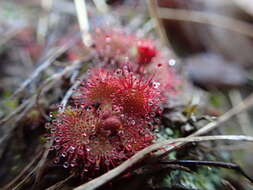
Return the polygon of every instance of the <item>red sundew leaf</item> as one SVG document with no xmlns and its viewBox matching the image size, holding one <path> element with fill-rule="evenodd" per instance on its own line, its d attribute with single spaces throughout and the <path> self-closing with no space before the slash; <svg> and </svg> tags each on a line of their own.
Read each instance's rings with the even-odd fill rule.
<svg viewBox="0 0 253 190">
<path fill-rule="evenodd" d="M 127 68 L 122 69 L 118 69 L 113 72 L 111 70 L 101 69 L 94 69 L 90 74 L 86 82 L 85 81 L 79 91 L 79 99 L 83 100 L 85 104 L 102 104 L 102 107 L 106 107 L 116 114 L 120 115 L 122 120 L 132 123 L 144 123 L 146 118 L 154 118 L 160 110 L 161 104 L 164 99 L 161 94 L 159 87 L 160 83 L 131 72 L 129 72 Z"/>
<path fill-rule="evenodd" d="M 105 69 L 100 68 L 98 69 L 93 69 L 88 77 L 87 81 L 83 82 L 82 85 L 79 90 L 78 90 L 81 95 L 78 97 L 85 100 L 87 105 L 88 104 L 101 103 L 105 102 L 110 103 L 112 100 L 111 95 L 117 91 L 119 86 L 119 84 L 117 80 L 115 75 L 114 75 L 109 71 Z"/>
<path fill-rule="evenodd" d="M 132 72 L 148 77 L 154 77 L 155 81 L 160 83 L 160 88 L 164 94 L 168 94 L 168 92 L 174 92 L 175 87 L 179 85 L 179 80 L 175 78 L 175 73 L 173 69 L 169 64 L 169 60 L 157 47 L 154 40 L 142 38 L 137 37 L 137 36 L 124 33 L 124 31 L 117 29 L 96 29 L 94 36 L 94 45 L 95 55 L 99 56 L 101 61 L 100 66 L 106 68 L 111 68 L 115 69 L 122 68 L 126 66 L 131 69 Z"/>
<path fill-rule="evenodd" d="M 76 108 L 69 108 L 62 113 L 59 113 L 55 120 L 51 124 L 47 125 L 47 128 L 51 129 L 51 134 L 54 139 L 54 144 L 52 148 L 56 151 L 55 163 L 61 163 L 64 168 L 78 168 L 81 174 L 84 172 L 89 176 L 94 174 L 94 171 L 98 171 L 102 172 L 119 164 L 140 150 L 150 145 L 154 139 L 154 135 L 144 126 L 138 125 L 130 126 L 121 123 L 121 121 L 115 116 L 108 116 L 107 119 L 98 116 L 95 111 L 95 108 L 84 109 Z"/>
<path fill-rule="evenodd" d="M 137 63 L 141 65 L 142 64 L 147 64 L 151 62 L 152 58 L 156 56 L 157 52 L 157 51 L 153 44 L 149 42 L 141 41 L 139 41 L 137 46 L 138 52 L 138 59 Z"/>
</svg>

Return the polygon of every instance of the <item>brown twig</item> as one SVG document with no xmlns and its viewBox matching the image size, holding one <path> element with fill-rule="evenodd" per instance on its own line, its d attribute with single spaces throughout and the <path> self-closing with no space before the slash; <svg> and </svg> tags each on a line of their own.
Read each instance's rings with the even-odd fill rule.
<svg viewBox="0 0 253 190">
<path fill-rule="evenodd" d="M 243 101 L 235 107 L 234 107 L 227 112 L 225 113 L 221 116 L 215 121 L 211 122 L 191 135 L 189 136 L 196 136 L 205 134 L 216 128 L 222 123 L 228 120 L 232 117 L 238 114 L 243 111 L 248 109 L 253 106 L 253 94 L 251 94 Z"/>
<path fill-rule="evenodd" d="M 227 188 L 225 189 L 232 190 L 236 190 L 236 188 L 228 181 L 223 179 L 222 182 Z"/>
<path fill-rule="evenodd" d="M 9 121 L 14 117 L 16 122 L 8 127 L 7 130 L 3 136 L 0 140 L 0 144 L 2 144 L 8 137 L 11 132 L 11 131 L 15 129 L 16 125 L 15 123 L 18 121 L 36 104 L 41 114 L 46 118 L 47 118 L 47 116 L 44 112 L 39 103 L 39 100 L 41 96 L 41 94 L 46 92 L 60 79 L 64 76 L 71 72 L 80 66 L 80 62 L 77 62 L 65 68 L 62 72 L 58 73 L 57 73 L 46 79 L 43 83 L 38 89 L 35 95 L 33 95 L 30 99 L 26 101 L 21 105 L 14 111 L 6 117 L 0 121 L 0 124 L 4 124 Z M 20 116 L 16 115 L 20 112 Z"/>
<path fill-rule="evenodd" d="M 249 108 L 253 105 L 253 94 L 252 94 L 237 106 L 233 108 L 221 116 L 215 121 L 212 122 L 208 124 L 191 135 L 183 140 L 174 139 L 161 142 L 166 144 L 174 143 L 174 145 L 169 148 L 167 148 L 166 153 L 167 153 L 174 150 L 180 146 L 182 146 L 188 142 L 192 138 L 202 138 L 200 137 L 196 137 L 196 136 L 205 134 L 216 128 L 221 124 L 240 112 Z M 76 190 L 92 190 L 104 184 L 110 180 L 117 176 L 137 162 L 143 158 L 148 154 L 150 149 L 151 149 L 150 153 L 151 152 L 156 149 L 157 144 L 148 147 L 139 152 L 131 158 L 109 172 L 91 181 L 86 184 L 82 185 L 75 189 Z M 158 142 L 158 148 L 159 146 L 160 142 L 159 144 Z M 170 143 L 167 142 L 169 141 Z"/>
<path fill-rule="evenodd" d="M 43 59 L 42 63 L 37 67 L 35 71 L 31 74 L 29 78 L 24 81 L 20 86 L 14 93 L 10 99 L 11 99 L 15 97 L 20 93 L 36 78 L 46 69 L 54 62 L 54 60 L 65 52 L 75 43 L 78 38 L 76 37 L 75 37 L 69 41 L 65 44 L 57 48 L 51 53 L 48 55 L 47 55 L 46 59 Z"/>
<path fill-rule="evenodd" d="M 8 122 L 11 118 L 15 118 L 12 120 L 11 119 L 12 123 L 13 124 L 6 125 L 5 128 L 4 134 L 0 139 L 0 146 L 10 135 L 10 134 L 15 128 L 17 126 L 16 123 L 22 119 L 33 107 L 35 103 L 35 95 L 33 96 L 29 99 L 29 101 L 30 99 L 29 104 L 27 104 L 20 114 L 14 115 L 16 114 L 12 115 L 12 117 L 8 119 Z"/>
<path fill-rule="evenodd" d="M 39 103 L 39 100 L 43 93 L 44 93 L 49 90 L 52 86 L 64 76 L 68 74 L 79 67 L 80 65 L 80 61 L 76 61 L 69 66 L 65 68 L 62 72 L 58 73 L 57 73 L 46 79 L 37 91 L 36 96 L 36 103 L 37 107 L 42 115 L 47 119 L 47 115 L 45 114 L 43 109 L 42 108 Z"/>
<path fill-rule="evenodd" d="M 21 177 L 30 169 L 39 158 L 41 155 L 42 151 L 40 151 L 30 162 L 15 178 L 2 188 L 4 189 L 2 190 L 7 190 L 11 188 L 18 180 L 20 180 Z"/>
<path fill-rule="evenodd" d="M 12 188 L 12 190 L 16 190 L 20 189 L 20 188 L 32 175 L 36 169 L 35 167 L 31 172 L 30 171 L 28 175 L 26 175 L 26 176 L 23 180 L 19 182 L 16 186 Z"/>
<path fill-rule="evenodd" d="M 50 149 L 48 149 L 52 146 L 54 138 L 50 138 L 52 139 L 45 145 L 45 151 L 42 158 L 39 162 L 37 166 L 37 170 L 36 177 L 34 185 L 34 189 L 35 189 L 38 182 L 43 173 L 44 164 L 45 164 Z M 64 111 L 66 105 L 68 100 L 72 94 L 74 89 L 80 85 L 81 81 L 84 77 L 86 75 L 84 75 L 79 79 L 81 80 L 77 80 L 73 85 L 67 92 L 61 102 L 62 107 L 61 111 Z M 72 65 L 67 68 L 65 68 L 63 72 L 59 73 L 52 78 L 51 77 L 50 82 L 53 78 L 53 81 L 60 79 L 60 78 L 74 69 L 75 69 L 80 66 L 80 62 L 78 60 L 77 62 L 72 64 Z M 89 59 L 88 57 L 87 61 Z"/>
<path fill-rule="evenodd" d="M 184 143 L 193 142 L 197 142 L 219 140 L 229 140 L 244 141 L 248 141 L 253 142 L 253 137 L 243 136 L 207 136 L 203 137 L 188 137 L 184 138 L 172 139 L 160 142 L 152 145 L 142 150 L 137 153 L 132 157 L 124 162 L 122 164 L 106 173 L 99 177 L 94 179 L 93 180 L 78 187 L 73 190 L 93 190 L 108 182 L 112 179 L 121 174 L 127 169 L 131 167 L 138 162 L 143 159 L 150 153 L 159 149 L 165 146 L 170 146 L 175 148 L 175 144 L 180 143 L 178 142 Z"/>
<path fill-rule="evenodd" d="M 253 94 L 252 94 L 249 96 L 243 101 L 235 107 L 234 107 L 222 115 L 215 121 L 209 123 L 195 132 L 188 137 L 194 137 L 206 134 L 211 131 L 215 129 L 221 124 L 228 120 L 232 117 L 238 114 L 243 111 L 249 109 L 252 105 L 253 107 Z M 162 156 L 167 154 L 167 152 L 170 152 L 174 150 L 173 148 L 169 148 L 164 152 L 165 151 L 160 152 L 157 156 Z M 177 146 L 182 146 L 186 143 L 182 142 L 180 142 L 175 145 Z"/>
<path fill-rule="evenodd" d="M 97 9 L 102 13 L 106 13 L 110 10 L 109 9 L 108 5 L 107 5 L 105 0 L 93 0 L 94 3 Z"/>
<path fill-rule="evenodd" d="M 164 28 L 163 24 L 159 16 L 157 8 L 157 0 L 147 0 L 148 7 L 151 18 L 153 18 L 155 22 L 158 35 L 160 36 L 162 44 L 166 46 L 169 46 L 169 42 L 167 37 L 166 32 Z"/>
<path fill-rule="evenodd" d="M 163 8 L 159 8 L 159 17 L 163 19 L 165 19 L 183 21 L 198 23 L 211 25 L 215 26 L 232 31 L 236 32 L 241 34 L 252 38 L 253 36 L 253 27 L 252 25 L 237 19 L 224 16 L 212 13 L 202 12 L 204 11 L 187 10 L 183 9 Z"/>
<path fill-rule="evenodd" d="M 73 94 L 75 89 L 80 85 L 82 81 L 85 77 L 85 75 L 82 76 L 77 80 L 75 82 L 69 89 L 65 94 L 65 95 L 62 100 L 61 102 L 62 110 L 60 111 L 64 111 L 66 106 L 69 99 L 72 95 Z"/>
<path fill-rule="evenodd" d="M 91 36 L 89 32 L 90 26 L 89 27 L 88 15 L 86 5 L 86 0 L 74 0 L 74 5 L 75 3 L 76 10 L 78 21 L 80 27 L 82 39 L 83 42 L 86 47 L 90 47 L 92 43 L 91 40 Z"/>
<path fill-rule="evenodd" d="M 36 98 L 36 100 L 38 108 L 40 108 L 39 103 L 39 99 L 44 90 L 48 90 L 48 86 L 51 86 L 57 81 L 70 72 L 71 72 L 80 66 L 80 62 L 78 61 L 74 63 L 73 63 L 69 66 L 65 68 L 62 72 L 58 73 L 55 74 L 46 80 L 41 87 L 38 92 Z M 43 173 L 44 163 L 45 163 L 51 146 L 52 146 L 53 142 L 53 137 L 49 142 L 45 144 L 45 150 L 43 154 L 42 158 L 39 162 L 37 166 L 36 172 L 36 176 L 34 186 L 33 188 L 35 188 L 39 180 Z"/>
<path fill-rule="evenodd" d="M 57 183 L 46 189 L 47 190 L 55 190 L 59 189 L 69 180 L 75 176 L 75 174 L 73 173 L 65 179 L 60 181 Z"/>
<path fill-rule="evenodd" d="M 34 185 L 33 185 L 32 189 L 34 189 L 35 190 L 39 181 L 39 179 L 40 179 L 42 175 L 44 170 L 44 166 L 48 155 L 50 150 L 50 148 L 53 144 L 53 137 L 50 141 L 45 144 L 45 150 L 42 156 L 42 157 L 35 168 L 34 172 L 36 172 Z"/>
<path fill-rule="evenodd" d="M 9 30 L 11 31 L 6 32 L 6 35 L 1 35 L 0 46 L 0 47 L 4 45 L 5 44 L 19 33 L 23 28 L 18 28 L 20 29 L 15 28 L 13 29 Z"/>
<path fill-rule="evenodd" d="M 25 101 L 14 110 L 8 115 L 4 117 L 4 118 L 0 120 L 0 125 L 2 125 L 9 121 L 10 120 L 16 115 L 20 112 L 30 103 L 31 99 L 31 98 Z"/>
<path fill-rule="evenodd" d="M 232 0 L 236 5 L 246 12 L 252 16 L 253 14 L 253 8 L 252 1 L 250 0 Z M 230 1 L 229 3 L 231 3 Z"/>
<path fill-rule="evenodd" d="M 253 131 L 251 125 L 250 119 L 248 113 L 245 111 L 244 111 L 235 116 L 238 121 L 239 126 L 240 125 L 242 132 L 246 135 L 253 135 Z M 228 93 L 232 106 L 236 106 L 238 103 L 242 102 L 242 98 L 243 99 L 239 91 L 235 89 L 231 89 L 233 90 L 230 90 L 229 95 Z"/>
<path fill-rule="evenodd" d="M 167 36 L 164 26 L 160 17 L 159 12 L 160 10 L 158 9 L 157 0 L 146 0 L 148 5 L 149 11 L 151 18 L 153 18 L 155 22 L 156 27 L 154 28 L 156 29 L 159 36 L 160 36 L 161 42 L 164 46 L 169 48 L 171 53 L 171 57 L 174 59 L 178 59 L 178 58 L 175 52 L 174 52 L 168 39 Z"/>
</svg>

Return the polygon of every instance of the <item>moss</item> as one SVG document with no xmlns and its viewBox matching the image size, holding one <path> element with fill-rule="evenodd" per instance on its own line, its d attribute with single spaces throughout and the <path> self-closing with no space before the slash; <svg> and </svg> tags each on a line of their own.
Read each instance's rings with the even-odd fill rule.
<svg viewBox="0 0 253 190">
<path fill-rule="evenodd" d="M 218 188 L 216 187 L 219 187 L 221 183 L 221 176 L 219 170 L 214 168 L 201 167 L 201 168 L 196 171 L 197 172 L 193 172 L 177 171 L 172 171 L 169 175 L 165 177 L 161 185 L 167 187 L 171 187 L 172 185 L 179 184 L 186 187 L 187 188 L 199 189 L 204 190 L 214 190 Z"/>
</svg>

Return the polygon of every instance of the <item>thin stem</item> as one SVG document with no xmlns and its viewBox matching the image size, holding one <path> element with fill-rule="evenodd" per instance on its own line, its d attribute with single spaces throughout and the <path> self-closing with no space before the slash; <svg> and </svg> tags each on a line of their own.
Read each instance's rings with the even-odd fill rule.
<svg viewBox="0 0 253 190">
<path fill-rule="evenodd" d="M 170 146 L 174 148 L 177 143 L 182 142 L 180 143 L 194 142 L 198 142 L 214 140 L 229 140 L 244 141 L 248 141 L 253 142 L 253 137 L 239 136 L 206 136 L 204 137 L 188 137 L 184 138 L 172 139 L 160 142 L 152 145 L 142 150 L 137 153 L 132 157 L 124 162 L 122 164 L 106 173 L 101 176 L 96 178 L 91 181 L 80 186 L 74 189 L 75 190 L 93 190 L 99 187 L 108 182 L 112 179 L 121 174 L 126 170 L 131 167 L 138 162 L 143 159 L 150 153 L 154 151 L 158 150 L 165 146 Z"/>
<path fill-rule="evenodd" d="M 175 20 L 182 21 L 198 23 L 211 25 L 226 29 L 232 31 L 236 32 L 241 34 L 252 38 L 253 36 L 253 27 L 252 25 L 237 19 L 224 16 L 212 13 L 209 13 L 201 11 L 187 10 L 183 9 L 163 8 L 159 8 L 159 17 L 163 19 Z"/>
<path fill-rule="evenodd" d="M 89 33 L 89 29 L 90 29 L 89 25 L 88 16 L 86 5 L 86 4 L 85 0 L 74 0 L 75 5 L 76 9 L 77 15 L 78 20 L 81 32 L 82 40 L 84 44 L 86 47 L 90 47 L 91 45 L 91 37 Z"/>
<path fill-rule="evenodd" d="M 109 8 L 105 1 L 106 0 L 93 0 L 94 3 L 96 7 L 99 11 L 103 13 L 107 13 L 109 10 Z"/>
</svg>

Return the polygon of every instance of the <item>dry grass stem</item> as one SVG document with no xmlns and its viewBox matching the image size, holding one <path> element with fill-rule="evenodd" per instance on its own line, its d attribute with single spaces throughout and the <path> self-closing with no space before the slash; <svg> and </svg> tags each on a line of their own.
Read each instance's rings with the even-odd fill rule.
<svg viewBox="0 0 253 190">
<path fill-rule="evenodd" d="M 241 112 L 246 110 L 253 106 L 253 94 L 251 94 L 243 101 L 235 107 L 234 107 L 224 114 L 217 119 L 217 120 L 210 123 L 200 129 L 191 135 L 189 136 L 196 136 L 203 135 L 218 127 L 220 124 L 228 120 L 232 117 L 240 113 Z"/>
<path fill-rule="evenodd" d="M 40 61 L 41 63 L 36 69 L 30 76 L 28 79 L 26 79 L 14 93 L 11 98 L 13 98 L 17 96 L 20 93 L 32 82 L 38 77 L 41 73 L 42 72 L 50 66 L 55 60 L 57 58 L 65 52 L 75 43 L 77 39 L 76 37 L 69 41 L 65 44 L 55 49 L 50 53 L 49 53 L 43 61 Z"/>
<path fill-rule="evenodd" d="M 34 164 L 39 158 L 41 155 L 42 151 L 40 151 L 30 162 L 15 178 L 5 186 L 4 185 L 3 190 L 7 190 L 11 188 L 19 179 L 20 181 L 20 178 L 24 176 L 25 173 L 27 173 L 27 171 L 31 169 L 31 168 Z"/>
<path fill-rule="evenodd" d="M 78 20 L 81 32 L 82 40 L 84 44 L 86 47 L 90 47 L 92 43 L 91 41 L 91 37 L 89 33 L 89 29 L 90 29 L 89 25 L 88 16 L 86 5 L 86 4 L 85 0 L 74 0 L 75 5 L 76 9 L 77 15 Z"/>
<path fill-rule="evenodd" d="M 61 181 L 60 181 L 52 186 L 46 189 L 47 190 L 54 190 L 61 189 L 62 186 L 69 180 L 76 175 L 74 173 L 72 174 L 65 179 Z"/>
<path fill-rule="evenodd" d="M 248 113 L 246 111 L 242 111 L 242 112 L 236 115 L 236 117 L 243 133 L 246 135 L 253 135 L 253 131 L 251 125 L 250 119 Z M 240 103 L 241 101 L 242 103 L 242 97 L 239 91 L 235 89 L 231 89 L 233 90 L 230 90 L 229 94 L 228 94 L 230 98 L 233 108 L 234 107 Z"/>
<path fill-rule="evenodd" d="M 198 23 L 211 25 L 215 26 L 232 31 L 236 32 L 241 34 L 252 38 L 253 36 L 253 27 L 252 25 L 237 19 L 224 16 L 212 13 L 206 13 L 208 12 L 189 10 L 182 9 L 164 8 L 159 8 L 159 14 L 160 18 L 165 19 L 183 21 Z"/>
<path fill-rule="evenodd" d="M 93 0 L 94 3 L 97 9 L 102 13 L 107 13 L 109 10 L 109 8 L 105 1 L 106 0 Z"/>
<path fill-rule="evenodd" d="M 169 48 L 171 53 L 171 57 L 178 60 L 178 58 L 175 52 L 174 52 L 168 39 L 167 36 L 164 26 L 160 17 L 157 3 L 157 0 L 147 0 L 148 7 L 150 16 L 154 20 L 155 24 L 155 29 L 156 29 L 159 36 L 160 36 L 160 40 L 163 45 Z"/>
<path fill-rule="evenodd" d="M 245 136 L 206 136 L 202 137 L 191 137 L 172 139 L 160 142 L 152 145 L 142 150 L 137 153 L 132 157 L 124 162 L 122 164 L 106 173 L 99 177 L 94 179 L 93 180 L 78 187 L 73 190 L 93 190 L 108 182 L 112 179 L 121 174 L 126 170 L 131 167 L 138 162 L 143 159 L 150 153 L 157 150 L 165 146 L 170 146 L 175 148 L 176 143 L 182 142 L 181 143 L 197 142 L 208 141 L 221 140 L 225 140 L 244 141 L 253 142 L 253 137 Z"/>
<path fill-rule="evenodd" d="M 65 94 L 65 96 L 63 98 L 61 102 L 61 106 L 62 106 L 60 111 L 64 111 L 70 97 L 71 97 L 75 90 L 80 84 L 85 77 L 85 75 L 84 75 L 77 80 L 75 82 L 69 89 Z"/>
</svg>

